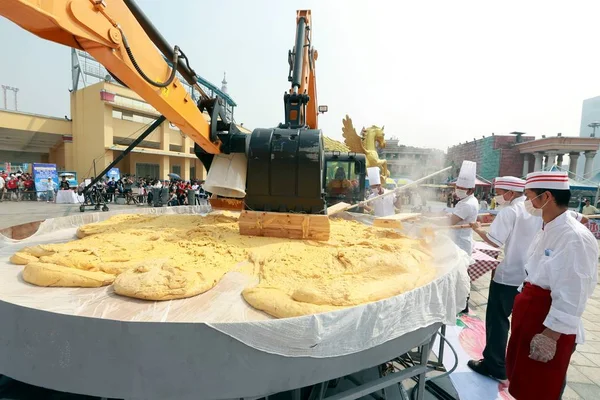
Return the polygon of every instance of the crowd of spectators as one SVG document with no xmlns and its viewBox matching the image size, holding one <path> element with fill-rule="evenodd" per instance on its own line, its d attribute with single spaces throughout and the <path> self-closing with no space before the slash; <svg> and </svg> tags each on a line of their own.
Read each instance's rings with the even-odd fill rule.
<svg viewBox="0 0 600 400">
<path fill-rule="evenodd" d="M 204 180 L 159 179 L 147 177 L 137 177 L 133 175 L 125 175 L 118 179 L 106 177 L 97 183 L 85 196 L 85 204 L 93 204 L 99 200 L 108 203 L 115 203 L 122 197 L 127 205 L 145 204 L 152 205 L 155 193 L 159 193 L 162 198 L 166 198 L 166 204 L 170 206 L 203 204 L 212 195 L 203 189 Z M 52 179 L 44 180 L 40 183 L 42 187 L 37 190 L 32 174 L 20 171 L 9 173 L 0 170 L 0 201 L 43 201 L 50 202 L 55 201 L 57 190 L 73 190 L 81 194 L 86 186 L 93 178 L 85 179 L 76 187 L 72 187 L 64 176 L 60 180 L 57 186 Z"/>
<path fill-rule="evenodd" d="M 202 204 L 210 195 L 210 193 L 205 192 L 202 185 L 205 181 L 199 180 L 186 181 L 179 179 L 169 179 L 161 180 L 156 178 L 142 177 L 137 177 L 134 175 L 125 175 L 119 179 L 111 178 L 106 178 L 98 182 L 94 188 L 96 196 L 86 195 L 86 203 L 93 204 L 97 200 L 97 196 L 100 195 L 102 200 L 107 203 L 116 203 L 118 198 L 124 198 L 125 204 L 130 205 L 144 204 L 153 205 L 154 197 L 157 193 L 164 197 L 163 193 L 167 194 L 166 200 L 166 204 L 170 206 Z M 78 191 L 81 193 L 86 185 L 86 179 L 79 186 Z"/>
</svg>

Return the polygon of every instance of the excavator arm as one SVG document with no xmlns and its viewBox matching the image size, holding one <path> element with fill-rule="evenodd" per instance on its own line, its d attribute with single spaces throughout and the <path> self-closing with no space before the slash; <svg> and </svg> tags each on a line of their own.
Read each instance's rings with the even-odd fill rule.
<svg viewBox="0 0 600 400">
<path fill-rule="evenodd" d="M 171 47 L 132 0 L 1 0 L 0 5 L 0 14 L 26 30 L 44 39 L 88 52 L 122 83 L 137 93 L 209 154 L 220 154 L 219 128 L 229 129 L 222 123 L 218 126 L 219 105 L 217 99 L 209 99 L 197 84 L 197 78 L 185 55 L 177 46 Z M 176 70 L 203 95 L 200 106 L 196 104 L 175 74 Z M 208 111 L 211 116 L 211 123 L 204 117 L 202 111 Z M 170 66 L 165 59 L 172 61 Z"/>
<path fill-rule="evenodd" d="M 285 123 L 270 129 L 255 129 L 250 136 L 241 134 L 232 123 L 227 122 L 218 98 L 210 99 L 197 84 L 198 78 L 181 49 L 168 43 L 156 29 L 133 0 L 0 0 L 0 14 L 30 32 L 44 39 L 86 51 L 102 64 L 120 82 L 134 91 L 163 115 L 118 157 L 123 157 L 166 118 L 196 143 L 195 153 L 208 170 L 205 187 L 211 193 L 228 197 L 244 198 L 245 210 L 318 214 L 325 214 L 326 207 L 322 185 L 323 159 L 323 136 L 317 125 L 318 108 L 316 97 L 315 62 L 317 55 L 311 44 L 312 21 L 310 11 L 298 11 L 296 18 L 297 32 L 294 53 L 290 52 L 290 79 L 293 87 L 285 94 L 286 110 Z M 176 75 L 176 71 L 204 97 L 196 105 Z M 203 115 L 204 110 L 210 115 L 210 122 Z M 107 169 L 114 165 L 120 159 L 115 159 Z"/>
<path fill-rule="evenodd" d="M 288 79 L 291 83 L 290 91 L 284 95 L 285 115 L 285 122 L 280 126 L 286 128 L 294 128 L 307 127 L 311 129 L 318 129 L 318 106 L 316 86 L 316 73 L 315 62 L 319 55 L 312 45 L 312 19 L 310 10 L 298 10 L 296 20 L 296 30 L 295 47 L 287 54 L 290 68 Z"/>
</svg>

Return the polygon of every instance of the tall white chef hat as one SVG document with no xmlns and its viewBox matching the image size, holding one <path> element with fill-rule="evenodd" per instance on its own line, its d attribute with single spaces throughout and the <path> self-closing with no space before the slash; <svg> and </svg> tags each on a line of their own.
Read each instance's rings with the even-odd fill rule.
<svg viewBox="0 0 600 400">
<path fill-rule="evenodd" d="M 538 172 L 533 172 L 528 174 L 526 180 L 525 189 L 545 189 L 566 190 L 570 190 L 570 187 L 567 172 L 553 171 L 540 171 Z"/>
<path fill-rule="evenodd" d="M 456 184 L 457 187 L 467 188 L 468 189 L 475 188 L 476 176 L 476 162 L 464 160 L 462 164 Z"/>
<path fill-rule="evenodd" d="M 510 191 L 523 192 L 525 185 L 525 180 L 516 177 L 510 176 L 505 176 L 503 177 L 499 177 L 494 180 L 494 187 L 497 189 L 512 190 Z"/>
<path fill-rule="evenodd" d="M 368 168 L 367 169 L 367 173 L 369 181 L 369 185 L 374 186 L 372 185 L 377 185 L 381 184 L 380 171 L 379 167 L 370 167 Z"/>
</svg>

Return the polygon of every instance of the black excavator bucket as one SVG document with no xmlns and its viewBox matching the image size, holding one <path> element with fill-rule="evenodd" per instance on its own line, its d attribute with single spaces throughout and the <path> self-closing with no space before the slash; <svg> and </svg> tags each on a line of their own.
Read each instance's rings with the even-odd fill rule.
<svg viewBox="0 0 600 400">
<path fill-rule="evenodd" d="M 244 201 L 246 210 L 285 213 L 325 214 L 326 207 L 322 181 L 322 175 L 324 166 L 323 153 L 323 138 L 320 130 L 300 129 L 256 129 L 249 135 L 235 132 L 237 145 L 229 148 L 235 152 L 241 152 L 243 148 L 239 144 L 241 134 L 245 137 L 245 151 L 247 159 L 246 194 Z M 214 155 L 207 154 L 196 144 L 195 149 L 196 155 L 209 171 Z M 229 146 L 224 146 L 224 151 Z"/>
<path fill-rule="evenodd" d="M 320 130 L 302 129 L 255 129 L 251 135 L 247 152 L 248 164 L 246 198 L 246 209 L 257 211 L 286 212 L 316 214 L 324 214 L 326 209 L 322 183 L 323 159 L 323 138 Z"/>
</svg>

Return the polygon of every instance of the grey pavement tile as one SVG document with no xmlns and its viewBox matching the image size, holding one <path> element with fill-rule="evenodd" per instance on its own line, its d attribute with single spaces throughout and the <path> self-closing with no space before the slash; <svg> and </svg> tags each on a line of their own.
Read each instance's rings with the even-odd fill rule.
<svg viewBox="0 0 600 400">
<path fill-rule="evenodd" d="M 599 332 L 600 332 L 600 323 L 598 324 L 590 321 L 584 318 L 583 319 L 583 324 L 586 331 Z"/>
<path fill-rule="evenodd" d="M 580 400 L 583 398 L 576 393 L 569 385 L 567 385 L 563 394 L 562 400 Z"/>
<path fill-rule="evenodd" d="M 582 367 L 577 367 L 573 365 L 570 365 L 567 372 L 567 382 L 569 385 L 573 383 L 587 383 L 591 384 L 593 383 L 591 379 L 590 379 L 578 369 Z"/>
<path fill-rule="evenodd" d="M 598 324 L 600 323 L 600 315 L 598 314 L 594 314 L 590 312 L 586 309 L 587 310 L 583 313 L 582 318 L 585 320 Z"/>
<path fill-rule="evenodd" d="M 600 368 L 595 367 L 579 366 L 578 366 L 574 368 L 576 368 L 584 375 L 588 378 L 594 383 L 600 383 Z M 570 366 L 569 369 L 574 367 Z"/>
<path fill-rule="evenodd" d="M 599 388 L 597 385 L 588 383 L 579 383 L 573 382 L 575 383 L 569 383 L 568 386 L 579 395 L 581 399 L 588 400 L 597 400 L 600 396 Z M 567 400 L 566 395 L 562 400 Z"/>
<path fill-rule="evenodd" d="M 480 294 L 480 293 L 471 291 L 471 294 L 469 302 L 472 304 L 481 305 L 486 305 L 488 300 L 488 299 Z"/>
<path fill-rule="evenodd" d="M 587 313 L 598 316 L 600 316 L 600 307 L 597 306 L 589 303 L 589 299 L 585 309 L 584 315 Z"/>
<path fill-rule="evenodd" d="M 586 341 L 596 341 L 600 342 L 600 332 L 586 331 L 585 333 L 585 337 Z"/>
<path fill-rule="evenodd" d="M 595 366 L 600 367 L 600 354 L 592 353 L 581 353 L 577 350 L 573 355 L 571 359 L 572 364 L 576 355 L 579 357 L 576 359 L 582 363 L 579 364 L 576 363 L 576 365 L 587 365 L 583 359 L 584 358 L 592 362 L 594 367 Z"/>
<path fill-rule="evenodd" d="M 578 366 L 586 366 L 595 367 L 599 365 L 591 358 L 587 356 L 590 355 L 597 357 L 599 363 L 600 361 L 600 354 L 596 355 L 597 354 L 588 353 L 585 356 L 584 354 L 579 352 L 580 351 L 576 351 L 572 356 L 570 362 L 570 364 Z"/>
</svg>

